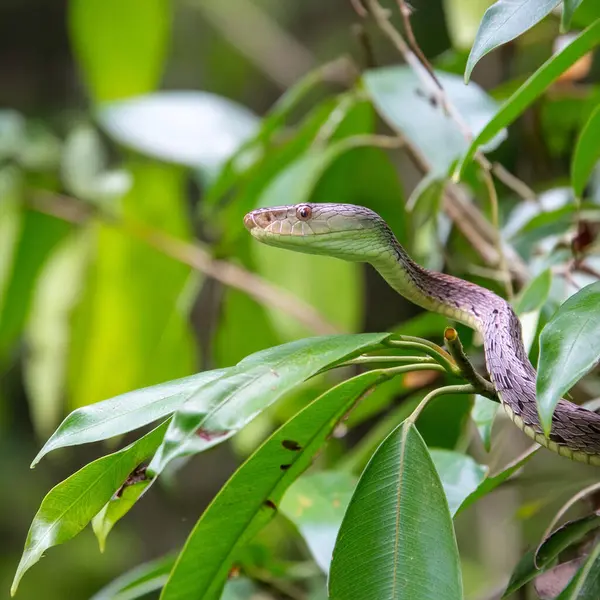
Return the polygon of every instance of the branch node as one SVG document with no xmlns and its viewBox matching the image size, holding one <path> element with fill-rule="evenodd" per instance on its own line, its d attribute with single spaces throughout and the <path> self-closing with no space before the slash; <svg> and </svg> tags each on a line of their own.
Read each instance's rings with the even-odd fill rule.
<svg viewBox="0 0 600 600">
<path fill-rule="evenodd" d="M 499 402 L 496 390 L 493 384 L 480 375 L 475 369 L 465 353 L 457 331 L 452 327 L 447 327 L 444 332 L 444 336 L 449 352 L 460 370 L 460 374 L 474 387 L 477 393 L 490 399 Z"/>
</svg>

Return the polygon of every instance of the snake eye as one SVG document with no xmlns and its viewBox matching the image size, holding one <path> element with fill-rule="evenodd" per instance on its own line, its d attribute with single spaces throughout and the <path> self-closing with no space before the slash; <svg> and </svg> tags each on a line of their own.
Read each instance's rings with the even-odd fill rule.
<svg viewBox="0 0 600 600">
<path fill-rule="evenodd" d="M 311 217 L 312 211 L 311 207 L 307 205 L 301 205 L 297 208 L 296 213 L 296 217 L 300 220 L 307 220 Z"/>
</svg>

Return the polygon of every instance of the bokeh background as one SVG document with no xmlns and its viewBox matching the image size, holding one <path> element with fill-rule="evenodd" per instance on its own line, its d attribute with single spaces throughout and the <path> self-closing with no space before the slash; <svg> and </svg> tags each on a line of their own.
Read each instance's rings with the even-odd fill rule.
<svg viewBox="0 0 600 600">
<path fill-rule="evenodd" d="M 48 488 L 115 445 L 101 444 L 55 452 L 32 471 L 28 465 L 55 427 L 70 410 L 129 390 L 235 362 L 254 351 L 306 335 L 391 329 L 439 339 L 445 320 L 424 316 L 392 292 L 370 268 L 253 248 L 240 222 L 245 211 L 261 204 L 262 193 L 308 144 L 294 136 L 334 124 L 336 136 L 388 131 L 368 102 L 342 96 L 363 68 L 400 63 L 398 51 L 345 0 L 54 0 L 0 0 L 0 583 L 0 594 L 7 594 L 31 520 Z M 232 441 L 173 470 L 114 530 L 102 555 L 90 530 L 51 552 L 22 581 L 19 599 L 87 598 L 126 569 L 179 548 L 203 508 L 239 463 L 265 435 L 330 381 L 317 381 L 262 416 Z M 480 598 L 504 581 L 528 541 L 538 536 L 563 497 L 584 486 L 590 471 L 546 455 L 535 460 L 517 485 L 509 485 L 457 520 L 469 598 Z M 423 261 L 501 290 L 458 232 L 447 233 L 445 249 L 413 234 L 422 226 L 405 220 L 403 206 L 423 176 L 403 151 L 360 148 L 332 164 L 314 192 L 315 200 L 352 201 L 380 208 Z M 574 137 L 599 97 L 599 62 L 591 57 L 576 77 L 555 88 L 521 118 L 494 156 L 538 192 L 563 196 Z M 484 0 L 415 0 L 412 24 L 419 45 L 438 68 L 461 74 L 482 13 L 491 2 Z M 219 170 L 234 150 L 253 133 L 284 92 L 321 65 L 329 65 L 321 80 L 291 112 L 277 153 L 255 173 L 220 188 Z M 522 37 L 487 56 L 475 70 L 474 81 L 500 101 L 552 53 L 558 34 L 558 18 L 549 18 Z M 354 416 L 344 440 L 333 440 L 328 451 L 333 461 L 360 440 L 381 418 L 434 383 L 421 377 L 406 378 L 401 389 L 387 389 Z M 437 406 L 422 426 L 432 443 L 441 447 L 468 446 L 470 429 L 465 425 L 470 403 L 460 399 Z M 248 273 L 261 277 L 313 308 L 318 318 L 299 322 L 289 310 L 278 310 L 240 290 Z M 526 447 L 526 441 L 500 420 L 491 459 L 499 461 Z M 159 90 L 174 94 L 154 96 L 155 105 L 124 105 L 117 102 Z M 503 215 L 518 201 L 504 188 L 500 197 Z M 202 272 L 210 268 L 231 279 L 233 287 Z M 472 449 L 483 463 L 489 460 L 476 440 Z M 234 271 L 210 262 L 213 257 L 234 265 Z M 481 211 L 490 214 L 483 195 L 479 197 Z M 289 201 L 282 186 L 281 203 Z"/>
</svg>

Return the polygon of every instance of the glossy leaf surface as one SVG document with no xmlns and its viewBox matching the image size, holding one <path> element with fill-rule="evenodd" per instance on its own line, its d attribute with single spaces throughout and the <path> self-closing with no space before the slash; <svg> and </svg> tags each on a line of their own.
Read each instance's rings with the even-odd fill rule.
<svg viewBox="0 0 600 600">
<path fill-rule="evenodd" d="M 238 469 L 206 510 L 189 536 L 161 597 L 162 600 L 173 600 L 193 597 L 199 600 L 214 600 L 219 598 L 236 550 L 274 517 L 285 490 L 310 464 L 312 458 L 324 442 L 339 420 L 366 390 L 386 378 L 385 373 L 372 371 L 338 385 L 318 398 L 279 429 Z"/>
<path fill-rule="evenodd" d="M 331 600 L 379 600 L 386 598 L 397 600 L 462 600 L 462 581 L 458 554 L 451 516 L 441 483 L 426 446 L 413 424 L 406 422 L 392 433 L 379 448 L 365 470 L 344 518 L 334 552 L 329 581 L 329 592 Z"/>
<path fill-rule="evenodd" d="M 340 361 L 347 357 L 376 348 L 390 334 L 360 334 L 352 336 L 326 336 L 318 338 L 307 338 L 262 351 L 246 358 L 224 375 L 202 386 L 175 414 L 164 441 L 149 466 L 151 472 L 158 473 L 174 458 L 202 451 L 229 438 L 284 394 L 325 367 Z"/>
</svg>

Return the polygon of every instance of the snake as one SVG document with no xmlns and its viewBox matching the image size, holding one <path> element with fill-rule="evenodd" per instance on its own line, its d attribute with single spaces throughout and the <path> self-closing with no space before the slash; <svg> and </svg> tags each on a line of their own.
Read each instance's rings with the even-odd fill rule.
<svg viewBox="0 0 600 600">
<path fill-rule="evenodd" d="M 559 400 L 553 414 L 550 432 L 547 437 L 540 423 L 536 400 L 536 371 L 529 360 L 523 341 L 520 321 L 508 302 L 488 289 L 451 275 L 426 269 L 413 260 L 399 242 L 387 223 L 375 212 L 365 207 L 338 203 L 306 203 L 255 209 L 244 216 L 244 224 L 254 238 L 267 245 L 308 254 L 323 255 L 347 261 L 371 264 L 395 291 L 411 302 L 429 311 L 436 312 L 468 326 L 481 334 L 487 370 L 502 406 L 513 423 L 537 443 L 560 455 L 582 463 L 600 466 L 600 415 L 564 399 Z"/>
</svg>

